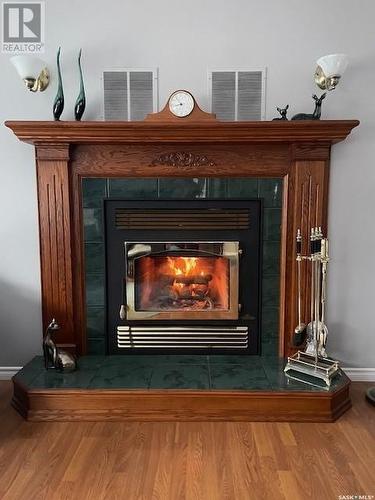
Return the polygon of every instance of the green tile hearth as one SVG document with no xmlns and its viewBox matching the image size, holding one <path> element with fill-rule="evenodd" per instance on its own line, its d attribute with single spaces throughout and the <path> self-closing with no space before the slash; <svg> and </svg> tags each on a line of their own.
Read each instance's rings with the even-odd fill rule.
<svg viewBox="0 0 375 500">
<path fill-rule="evenodd" d="M 214 364 L 210 364 L 210 373 L 211 387 L 212 389 L 237 390 L 269 390 L 271 386 L 265 374 L 263 367 L 244 363 L 240 364 L 222 364 L 216 363 Z"/>
<path fill-rule="evenodd" d="M 117 355 L 113 356 L 97 355 L 79 357 L 77 371 L 72 373 L 60 373 L 53 370 L 45 371 L 42 356 L 34 357 L 15 377 L 15 381 L 23 384 L 32 389 L 81 389 L 92 390 L 96 389 L 163 390 L 210 390 L 269 391 L 292 391 L 313 392 L 326 390 L 286 378 L 283 371 L 285 361 L 277 356 L 220 355 L 215 356 L 145 355 Z M 345 383 L 346 377 L 340 373 L 334 380 L 330 390 L 335 390 Z"/>
<path fill-rule="evenodd" d="M 119 389 L 123 388 L 136 389 L 145 389 L 149 388 L 151 376 L 153 372 L 153 368 L 151 363 L 147 364 L 141 363 L 138 365 L 126 365 L 117 363 L 109 366 L 104 363 L 90 380 L 88 388 L 115 388 Z"/>
<path fill-rule="evenodd" d="M 163 364 L 155 367 L 152 376 L 150 386 L 151 389 L 209 389 L 210 387 L 210 383 L 208 365 L 184 364 Z"/>
</svg>

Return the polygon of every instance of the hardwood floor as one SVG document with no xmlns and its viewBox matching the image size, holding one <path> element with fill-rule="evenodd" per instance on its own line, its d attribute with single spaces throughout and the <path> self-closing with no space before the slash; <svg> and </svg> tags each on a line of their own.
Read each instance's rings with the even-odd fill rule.
<svg viewBox="0 0 375 500">
<path fill-rule="evenodd" d="M 369 495 L 368 500 L 375 497 L 375 409 L 364 400 L 364 390 L 372 384 L 352 383 L 353 407 L 335 424 L 279 423 L 233 423 L 215 422 L 137 423 L 131 422 L 33 423 L 24 421 L 10 406 L 11 382 L 0 382 L 0 500 L 84 499 L 168 500 L 197 499 L 201 500 L 302 499 L 327 500 L 338 499 L 340 495 Z"/>
</svg>

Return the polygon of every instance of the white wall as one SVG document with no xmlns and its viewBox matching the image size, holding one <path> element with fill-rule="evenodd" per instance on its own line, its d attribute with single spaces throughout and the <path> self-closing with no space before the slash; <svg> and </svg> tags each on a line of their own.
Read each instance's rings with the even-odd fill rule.
<svg viewBox="0 0 375 500">
<path fill-rule="evenodd" d="M 324 101 L 322 117 L 332 119 L 359 118 L 362 123 L 349 139 L 333 148 L 330 193 L 330 229 L 332 260 L 329 273 L 329 296 L 330 352 L 350 366 L 375 367 L 375 336 L 373 314 L 375 307 L 375 235 L 373 218 L 374 210 L 375 169 L 373 162 L 375 151 L 375 45 L 374 34 L 375 2 L 371 0 L 316 0 L 312 2 L 297 0 L 199 0 L 118 1 L 112 0 L 51 1 L 46 0 L 46 52 L 44 58 L 54 71 L 56 48 L 61 45 L 66 108 L 62 119 L 72 119 L 78 84 L 75 59 L 79 48 L 83 47 L 83 59 L 88 105 L 85 120 L 102 116 L 101 73 L 104 68 L 120 66 L 137 67 L 159 67 L 160 77 L 160 104 L 164 104 L 169 94 L 176 88 L 188 88 L 203 107 L 207 106 L 206 72 L 208 68 L 255 67 L 268 66 L 267 99 L 267 118 L 275 117 L 275 107 L 290 104 L 290 113 L 312 110 L 311 94 L 317 91 L 312 79 L 316 58 L 327 53 L 344 51 L 350 55 L 351 64 L 338 89 Z M 7 128 L 0 126 L 0 135 L 0 366 L 22 365 L 40 350 L 41 330 L 38 239 L 35 174 L 33 148 L 16 140 Z M 0 119 L 46 120 L 51 118 L 51 109 L 56 87 L 55 79 L 44 94 L 34 95 L 26 91 L 5 54 L 0 54 L 1 82 Z"/>
</svg>

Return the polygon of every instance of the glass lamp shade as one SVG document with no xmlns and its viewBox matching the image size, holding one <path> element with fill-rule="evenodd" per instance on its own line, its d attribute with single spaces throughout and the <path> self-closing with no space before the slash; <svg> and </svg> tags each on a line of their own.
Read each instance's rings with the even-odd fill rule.
<svg viewBox="0 0 375 500">
<path fill-rule="evenodd" d="M 14 56 L 10 58 L 11 63 L 13 64 L 17 71 L 19 75 L 22 79 L 37 79 L 42 71 L 46 66 L 45 62 L 38 58 L 30 56 L 20 55 L 18 56 Z"/>
<path fill-rule="evenodd" d="M 317 60 L 317 64 L 322 70 L 326 78 L 331 78 L 336 76 L 341 77 L 345 71 L 348 65 L 348 56 L 345 54 L 332 54 L 321 57 Z"/>
</svg>

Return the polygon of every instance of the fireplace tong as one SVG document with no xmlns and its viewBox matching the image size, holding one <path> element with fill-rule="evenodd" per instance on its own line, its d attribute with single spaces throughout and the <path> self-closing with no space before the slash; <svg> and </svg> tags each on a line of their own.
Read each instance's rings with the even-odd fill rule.
<svg viewBox="0 0 375 500">
<path fill-rule="evenodd" d="M 296 243 L 297 278 L 297 301 L 298 323 L 294 333 L 296 339 L 299 339 L 299 345 L 307 336 L 305 351 L 300 350 L 288 359 L 284 371 L 287 377 L 313 385 L 321 387 L 323 382 L 326 388 L 330 387 L 333 378 L 339 370 L 338 362 L 329 358 L 326 352 L 326 345 L 328 333 L 328 329 L 325 323 L 325 314 L 327 283 L 327 267 L 329 260 L 329 248 L 328 239 L 323 237 L 322 229 L 316 227 L 311 229 L 310 240 L 310 255 L 302 255 L 302 237 L 300 229 L 297 230 Z M 311 278 L 310 321 L 307 326 L 302 321 L 301 306 L 302 300 L 301 277 L 301 268 L 303 263 L 309 264 L 311 268 Z"/>
</svg>

